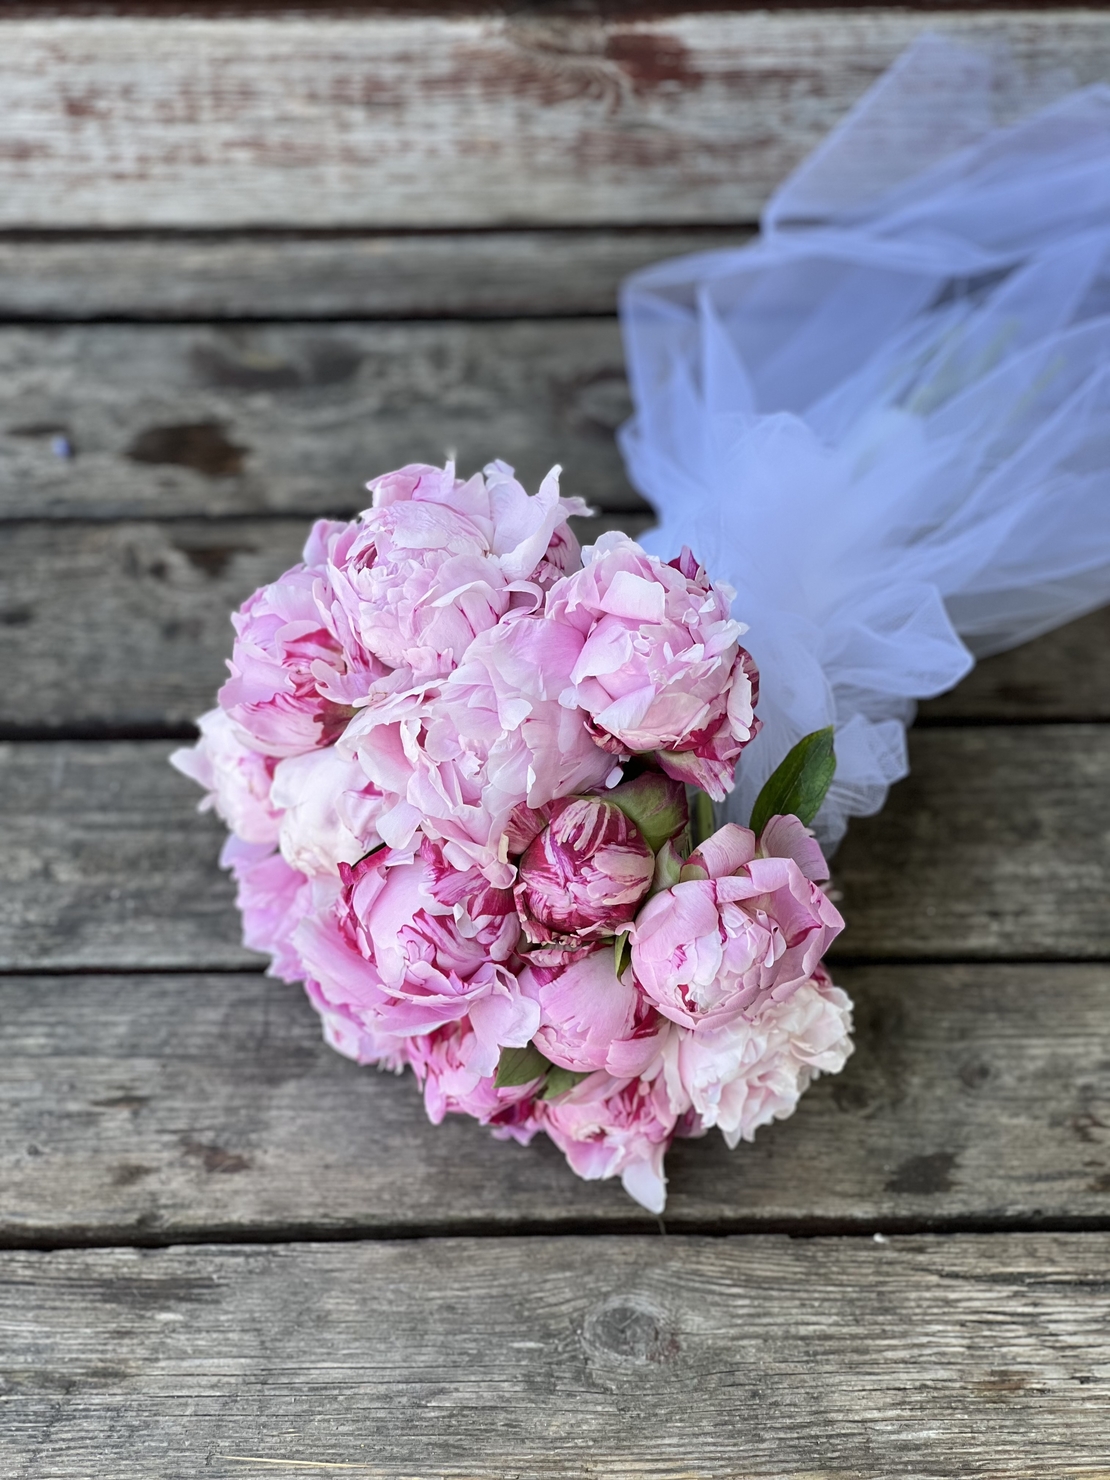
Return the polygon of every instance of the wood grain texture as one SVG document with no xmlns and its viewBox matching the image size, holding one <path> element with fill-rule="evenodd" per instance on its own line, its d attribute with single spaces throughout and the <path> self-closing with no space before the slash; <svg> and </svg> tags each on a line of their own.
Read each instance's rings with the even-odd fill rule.
<svg viewBox="0 0 1110 1480">
<path fill-rule="evenodd" d="M 6 389 L 0 425 L 0 517 L 108 518 L 285 513 L 352 513 L 364 506 L 366 479 L 414 460 L 441 462 L 452 449 L 467 471 L 500 456 L 533 488 L 555 462 L 564 465 L 564 487 L 606 510 L 647 508 L 627 483 L 613 433 L 631 409 L 618 330 L 613 319 L 539 321 L 195 327 L 107 325 L 0 329 L 0 376 Z"/>
<path fill-rule="evenodd" d="M 472 1240 L 0 1255 L 0 1317 L 5 1323 L 5 1441 L 12 1480 L 78 1480 L 111 1465 L 112 1480 L 289 1475 L 463 1476 L 766 1477 L 781 1480 L 886 1480 L 891 1477 L 1069 1480 L 1106 1475 L 1108 1240 L 1105 1235 L 975 1237 L 803 1242 L 783 1239 Z"/>
<path fill-rule="evenodd" d="M 527 1148 L 495 1141 L 476 1123 L 456 1116 L 433 1128 L 414 1080 L 355 1066 L 324 1046 L 315 1014 L 301 991 L 258 975 L 17 977 L 0 979 L 0 1243 L 127 1242 L 321 1235 L 655 1228 L 616 1183 L 583 1183 L 544 1136 Z M 716 1131 L 697 1141 L 678 1141 L 668 1156 L 668 1228 L 724 1231 L 1031 1226 L 1101 1220 L 1110 1213 L 1110 970 L 1106 966 L 852 967 L 837 973 L 855 1000 L 857 1050 L 844 1073 L 811 1087 L 792 1119 L 761 1131 L 754 1143 L 729 1152 Z"/>
<path fill-rule="evenodd" d="M 13 739 L 26 734 L 149 734 L 188 723 L 212 704 L 232 643 L 228 615 L 257 587 L 299 560 L 308 521 L 277 519 L 80 522 L 33 521 L 9 525 L 0 544 L 0 622 L 7 660 L 4 686 L 0 687 L 0 734 Z M 984 661 L 953 693 L 921 707 L 924 722 L 1019 720 L 1104 720 L 1110 717 L 1110 611 L 1109 607 L 1008 654 Z M 620 527 L 635 535 L 647 526 L 650 516 L 630 513 L 574 522 L 581 540 L 589 543 L 603 528 Z M 55 599 L 64 586 L 66 601 Z"/>
<path fill-rule="evenodd" d="M 1104 959 L 1110 956 L 1110 925 L 1105 881 L 1110 863 L 1110 728 L 1055 725 L 922 730 L 911 735 L 911 777 L 897 787 L 878 818 L 856 820 L 833 865 L 848 929 L 834 951 L 842 957 L 923 959 Z M 59 742 L 46 745 L 8 743 L 0 746 L 0 967 L 195 969 L 245 966 L 258 960 L 241 947 L 230 882 L 215 868 L 223 831 L 213 815 L 195 813 L 196 788 L 165 764 L 172 746 L 159 742 Z"/>
<path fill-rule="evenodd" d="M 27 227 L 454 226 L 752 221 L 771 190 L 917 34 L 940 27 L 960 37 L 1011 41 L 1020 60 L 1044 70 L 1067 65 L 1085 82 L 1110 72 L 1110 36 L 1099 12 L 1064 10 L 983 14 L 871 10 L 670 14 L 640 21 L 532 14 L 190 17 L 100 16 L 7 20 L 0 45 L 0 225 Z"/>
<path fill-rule="evenodd" d="M 1110 957 L 1110 923 L 1106 882 L 1110 865 L 1110 730 L 1099 725 L 924 730 L 910 736 L 911 776 L 894 788 L 880 815 L 855 820 L 832 865 L 848 927 L 835 948 L 840 954 L 894 957 Z"/>
<path fill-rule="evenodd" d="M 663 258 L 741 244 L 749 233 L 733 228 L 489 232 L 318 237 L 311 235 L 89 235 L 58 239 L 43 235 L 0 238 L 0 319 L 77 320 L 105 318 L 163 319 L 404 318 L 542 316 L 615 313 L 618 285 L 626 274 Z"/>
<path fill-rule="evenodd" d="M 213 705 L 233 643 L 229 615 L 252 591 L 299 561 L 309 525 L 305 520 L 260 520 L 132 522 L 90 524 L 41 522 L 11 524 L 0 541 L 0 625 L 7 655 L 4 686 L 0 687 L 0 735 L 56 733 L 148 735 L 187 724 Z M 649 523 L 648 515 L 628 515 L 573 521 L 584 543 L 617 524 L 635 534 Z"/>
<path fill-rule="evenodd" d="M 1105 721 L 1110 719 L 1110 605 L 1085 616 L 1018 648 L 982 661 L 953 691 L 921 705 L 918 714 L 923 723 L 959 722 L 989 717 L 1001 720 L 1055 719 Z"/>
</svg>

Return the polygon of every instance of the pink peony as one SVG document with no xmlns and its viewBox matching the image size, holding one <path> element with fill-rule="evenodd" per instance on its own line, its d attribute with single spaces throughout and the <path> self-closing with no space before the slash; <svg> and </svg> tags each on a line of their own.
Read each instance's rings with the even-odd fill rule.
<svg viewBox="0 0 1110 1480">
<path fill-rule="evenodd" d="M 580 500 L 561 500 L 558 491 L 558 468 L 548 474 L 534 498 L 528 495 L 505 464 L 495 463 L 466 482 L 455 479 L 453 464 L 441 469 L 416 464 L 373 481 L 374 507 L 346 530 L 332 550 L 328 573 L 337 597 L 365 649 L 389 669 L 404 668 L 416 682 L 444 676 L 457 666 L 476 635 L 491 628 L 514 604 L 534 611 L 559 571 L 577 568 L 581 558 L 566 517 L 587 511 Z"/>
<path fill-rule="evenodd" d="M 547 595 L 546 614 L 561 630 L 561 641 L 548 646 L 559 665 L 572 655 L 561 703 L 586 710 L 596 742 L 616 755 L 652 753 L 662 770 L 676 779 L 698 785 L 719 801 L 732 787 L 736 757 L 756 733 L 757 673 L 750 657 L 737 643 L 744 627 L 729 617 L 730 589 L 712 584 L 688 550 L 668 565 L 645 553 L 627 536 L 611 531 L 585 552 L 586 567 L 555 584 Z"/>
<path fill-rule="evenodd" d="M 306 876 L 291 868 L 272 848 L 248 843 L 233 834 L 225 842 L 220 859 L 221 866 L 231 869 L 237 884 L 236 902 L 242 916 L 244 944 L 250 949 L 271 955 L 270 974 L 288 982 L 303 979 L 304 967 L 292 940 L 293 933 L 311 905 L 311 892 Z"/>
<path fill-rule="evenodd" d="M 705 1126 L 719 1126 L 729 1146 L 753 1139 L 756 1128 L 791 1115 L 809 1082 L 821 1072 L 839 1073 L 851 1052 L 851 999 L 833 984 L 823 968 L 818 968 L 811 979 L 800 984 L 785 1001 L 767 1000 L 751 1021 L 740 1017 L 719 1028 L 700 1027 L 694 1031 L 672 1030 L 664 1052 L 665 1076 L 671 1107 L 678 1115 L 692 1108 Z"/>
<path fill-rule="evenodd" d="M 572 797 L 550 804 L 548 825 L 531 841 L 520 859 L 514 895 L 525 934 L 532 943 L 558 950 L 532 953 L 536 960 L 562 959 L 561 952 L 582 952 L 591 942 L 614 934 L 628 925 L 652 881 L 656 858 L 636 827 L 617 806 L 598 797 Z"/>
<path fill-rule="evenodd" d="M 658 1054 L 660 1019 L 634 984 L 627 970 L 619 980 L 615 972 L 613 949 L 607 945 L 564 966 L 525 965 L 519 976 L 521 992 L 538 1004 L 541 1024 L 535 1038 L 536 1047 L 555 1064 L 575 1072 L 605 1068 L 618 1077 L 639 1074 Z"/>
<path fill-rule="evenodd" d="M 324 878 L 316 880 L 318 904 L 298 927 L 293 940 L 323 998 L 334 1007 L 348 1008 L 371 1032 L 400 1036 L 427 1033 L 468 1016 L 473 1031 L 469 1066 L 481 1075 L 494 1073 L 502 1047 L 527 1045 L 539 1025 L 538 1007 L 521 995 L 516 977 L 505 964 L 520 931 L 506 890 L 504 913 L 491 917 L 484 928 L 467 937 L 457 926 L 454 914 L 431 897 L 425 864 L 382 850 L 352 867 L 340 865 L 341 886 L 329 896 Z"/>
<path fill-rule="evenodd" d="M 481 1075 L 472 1066 L 478 1056 L 472 1028 L 468 1020 L 463 1019 L 433 1033 L 409 1040 L 409 1061 L 423 1086 L 426 1109 L 430 1120 L 438 1125 L 448 1113 L 470 1114 L 482 1124 L 492 1126 L 495 1135 L 527 1144 L 536 1132 L 533 1098 L 536 1083 L 502 1088 L 495 1087 L 494 1075 Z"/>
<path fill-rule="evenodd" d="M 508 861 L 505 835 L 512 813 L 522 802 L 536 809 L 557 798 L 620 780 L 620 767 L 593 743 L 581 712 L 565 708 L 545 692 L 531 649 L 543 648 L 552 623 L 527 615 L 476 637 L 459 668 L 440 684 L 393 688 L 389 681 L 379 686 L 362 712 L 352 721 L 339 749 L 357 755 L 368 777 L 387 798 L 377 828 L 392 848 L 410 849 L 418 831 L 442 845 L 447 861 L 462 872 L 477 865 L 492 884 L 511 886 L 516 873 Z"/>
<path fill-rule="evenodd" d="M 384 670 L 351 633 L 325 574 L 331 549 L 345 537 L 348 525 L 319 520 L 305 548 L 305 561 L 253 594 L 232 618 L 237 633 L 229 668 L 232 675 L 219 691 L 219 702 L 258 751 L 275 756 L 293 756 L 334 742 L 353 713 L 352 704 Z"/>
<path fill-rule="evenodd" d="M 732 823 L 720 829 L 689 858 L 678 883 L 650 898 L 630 931 L 632 964 L 638 983 L 666 1017 L 685 1027 L 726 1024 L 742 1015 L 751 1020 L 768 999 L 782 1000 L 812 975 L 844 923 L 837 909 L 792 856 L 765 856 L 772 843 L 800 852 L 809 871 L 824 869 L 819 849 L 796 819 L 775 819 L 757 844 L 753 833 Z"/>
<path fill-rule="evenodd" d="M 664 1211 L 666 1182 L 663 1167 L 664 1156 L 676 1129 L 677 1118 L 671 1108 L 662 1072 L 657 1071 L 653 1078 L 615 1078 L 602 1071 L 591 1075 L 564 1094 L 537 1104 L 537 1119 L 565 1155 L 574 1172 L 588 1180 L 619 1175 L 628 1194 L 654 1214 Z"/>
<path fill-rule="evenodd" d="M 382 795 L 373 787 L 356 761 L 344 760 L 333 746 L 278 761 L 274 774 L 272 802 L 281 812 L 279 839 L 281 851 L 290 866 L 309 876 L 322 872 L 338 874 L 340 863 L 352 864 L 381 843 L 375 827 L 382 807 Z"/>
<path fill-rule="evenodd" d="M 170 757 L 171 765 L 206 789 L 207 794 L 200 804 L 199 811 L 214 808 L 233 833 L 248 843 L 272 847 L 278 840 L 280 812 L 273 802 L 271 794 L 275 760 L 248 747 L 231 719 L 220 709 L 213 709 L 197 720 L 202 735 L 194 747 L 175 751 Z"/>
<path fill-rule="evenodd" d="M 408 1065 L 413 1039 L 384 1032 L 373 1018 L 345 1002 L 332 1002 L 319 983 L 307 975 L 304 982 L 307 996 L 320 1017 L 325 1041 L 336 1051 L 362 1065 L 370 1064 L 399 1073 Z"/>
</svg>

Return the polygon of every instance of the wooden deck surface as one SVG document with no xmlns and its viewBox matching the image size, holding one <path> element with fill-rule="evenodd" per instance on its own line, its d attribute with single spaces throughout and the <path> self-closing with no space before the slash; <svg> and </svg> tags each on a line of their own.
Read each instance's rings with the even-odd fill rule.
<svg viewBox="0 0 1110 1480">
<path fill-rule="evenodd" d="M 470 1121 L 430 1126 L 412 1079 L 357 1068 L 326 1048 L 301 990 L 270 981 L 239 941 L 230 883 L 215 866 L 222 831 L 165 759 L 213 697 L 230 644 L 229 609 L 296 558 L 309 517 L 352 514 L 367 476 L 454 448 L 467 467 L 503 455 L 533 481 L 555 460 L 599 512 L 591 527 L 643 528 L 651 514 L 626 481 L 612 436 L 629 409 L 613 297 L 622 274 L 656 257 L 746 240 L 765 194 L 920 29 L 1009 38 L 1026 64 L 1110 77 L 1110 15 L 1098 10 L 910 11 L 505 10 L 309 13 L 209 7 L 193 15 L 15 10 L 0 19 L 0 1352 L 0 1476 L 14 1480 L 190 1480 L 194 1477 L 487 1477 L 1108 1480 L 1110 1465 L 1110 611 L 983 664 L 953 693 L 924 705 L 910 742 L 913 771 L 878 817 L 855 823 L 833 866 L 849 923 L 833 968 L 857 1003 L 857 1051 L 842 1076 L 818 1083 L 793 1117 L 732 1154 L 715 1135 L 675 1147 L 666 1222 L 649 1218 L 614 1185 L 581 1183 L 550 1144 L 499 1145 Z"/>
</svg>

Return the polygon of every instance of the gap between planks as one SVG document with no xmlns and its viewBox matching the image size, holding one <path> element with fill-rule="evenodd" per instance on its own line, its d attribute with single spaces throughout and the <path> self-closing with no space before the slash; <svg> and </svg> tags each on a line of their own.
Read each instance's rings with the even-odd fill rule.
<svg viewBox="0 0 1110 1480">
<path fill-rule="evenodd" d="M 433 232 L 400 234 L 240 233 L 128 233 L 0 235 L 0 322 L 375 320 L 415 319 L 558 318 L 615 314 L 619 284 L 630 273 L 669 257 L 745 244 L 754 230 L 750 226 L 629 228 L 621 231 L 578 230 Z"/>
</svg>

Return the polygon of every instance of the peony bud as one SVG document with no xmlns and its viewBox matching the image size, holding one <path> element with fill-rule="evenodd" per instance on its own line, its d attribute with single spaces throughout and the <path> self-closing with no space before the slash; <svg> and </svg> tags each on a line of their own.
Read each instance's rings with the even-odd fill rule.
<svg viewBox="0 0 1110 1480">
<path fill-rule="evenodd" d="M 538 959 L 568 959 L 567 953 L 584 948 L 587 943 L 611 935 L 629 924 L 651 883 L 655 865 L 654 856 L 638 829 L 620 808 L 599 797 L 571 797 L 553 805 L 549 824 L 533 839 L 522 856 L 514 892 L 524 932 L 531 942 L 547 948 Z"/>
</svg>

